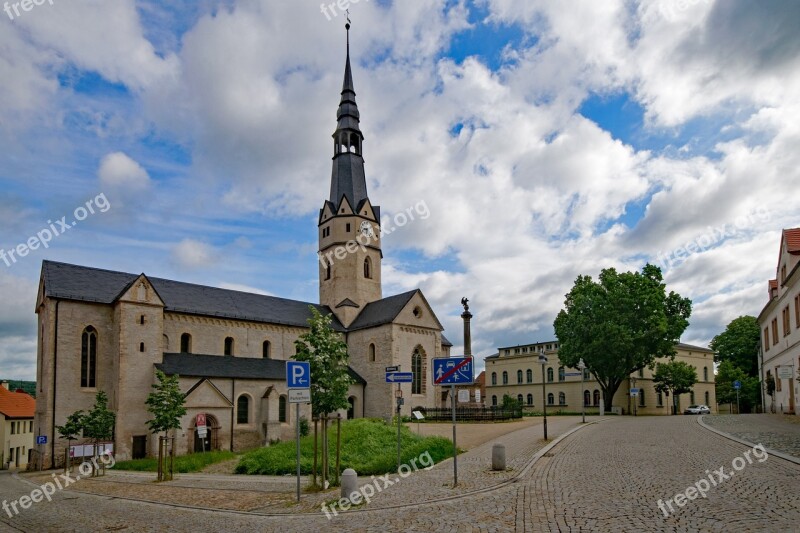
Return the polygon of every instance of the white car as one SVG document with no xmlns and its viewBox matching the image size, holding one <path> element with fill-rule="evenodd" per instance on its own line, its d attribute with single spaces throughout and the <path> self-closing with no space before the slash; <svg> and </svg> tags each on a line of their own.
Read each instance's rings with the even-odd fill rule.
<svg viewBox="0 0 800 533">
<path fill-rule="evenodd" d="M 705 405 L 699 404 L 701 405 L 690 405 L 684 412 L 684 414 L 710 414 L 711 412 L 709 407 Z"/>
</svg>

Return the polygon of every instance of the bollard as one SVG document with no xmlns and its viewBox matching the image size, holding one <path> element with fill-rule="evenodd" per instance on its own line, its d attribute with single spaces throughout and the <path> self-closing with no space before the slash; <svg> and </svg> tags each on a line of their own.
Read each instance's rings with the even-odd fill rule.
<svg viewBox="0 0 800 533">
<path fill-rule="evenodd" d="M 493 445 L 492 450 L 492 470 L 497 471 L 502 471 L 506 470 L 506 464 L 505 445 L 498 443 Z"/>
<path fill-rule="evenodd" d="M 341 497 L 349 500 L 352 493 L 358 491 L 357 474 L 353 469 L 349 468 L 344 470 L 341 477 Z"/>
</svg>

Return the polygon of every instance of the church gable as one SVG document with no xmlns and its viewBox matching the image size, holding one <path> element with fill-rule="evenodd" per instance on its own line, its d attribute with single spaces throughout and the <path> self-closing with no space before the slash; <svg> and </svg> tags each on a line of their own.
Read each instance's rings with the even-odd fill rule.
<svg viewBox="0 0 800 533">
<path fill-rule="evenodd" d="M 421 291 L 417 290 L 393 321 L 394 324 L 398 324 L 435 329 L 441 331 L 444 329 Z"/>
<path fill-rule="evenodd" d="M 209 379 L 203 378 L 192 386 L 186 393 L 186 401 L 185 405 L 187 409 L 196 408 L 201 408 L 205 409 L 212 408 L 229 408 L 233 405 L 230 401 Z"/>
<path fill-rule="evenodd" d="M 116 300 L 120 302 L 165 306 L 160 296 L 153 286 L 149 279 L 143 274 L 141 274 L 123 290 L 123 291 Z"/>
</svg>

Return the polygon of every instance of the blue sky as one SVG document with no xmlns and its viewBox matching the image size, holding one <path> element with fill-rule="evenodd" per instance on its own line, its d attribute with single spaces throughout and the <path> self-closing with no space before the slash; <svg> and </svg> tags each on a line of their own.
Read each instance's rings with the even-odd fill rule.
<svg viewBox="0 0 800 533">
<path fill-rule="evenodd" d="M 663 265 L 668 287 L 697 302 L 684 342 L 705 344 L 737 315 L 758 313 L 765 302 L 767 278 L 773 277 L 781 227 L 798 227 L 798 206 L 782 200 L 798 181 L 798 63 L 797 8 L 779 0 L 768 9 L 742 1 L 681 3 L 602 2 L 573 5 L 547 1 L 519 4 L 501 0 L 395 3 L 364 0 L 350 3 L 353 70 L 359 106 L 370 197 L 389 217 L 424 200 L 431 212 L 384 238 L 384 295 L 420 287 L 446 327 L 446 334 L 460 351 L 460 297 L 469 296 L 473 313 L 473 350 L 484 357 L 500 346 L 552 339 L 552 322 L 577 274 L 597 275 L 603 267 L 636 270 L 724 225 L 733 233 L 680 263 Z M 317 302 L 316 216 L 329 190 L 331 142 L 344 62 L 344 16 L 326 17 L 314 1 L 119 1 L 104 3 L 44 4 L 12 18 L 0 15 L 0 137 L 1 249 L 8 251 L 102 193 L 112 207 L 90 215 L 49 244 L 7 265 L 0 261 L 0 295 L 8 305 L 0 314 L 0 376 L 29 379 L 35 374 L 35 296 L 42 259 L 50 259 Z M 747 32 L 736 30 L 747 19 Z"/>
</svg>

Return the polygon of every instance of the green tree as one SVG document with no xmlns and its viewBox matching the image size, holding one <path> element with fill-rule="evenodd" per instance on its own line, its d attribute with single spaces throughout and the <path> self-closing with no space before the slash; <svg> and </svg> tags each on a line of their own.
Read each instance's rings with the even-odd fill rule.
<svg viewBox="0 0 800 533">
<path fill-rule="evenodd" d="M 716 352 L 714 358 L 715 362 L 720 363 L 724 361 L 729 361 L 742 370 L 749 376 L 758 376 L 758 351 L 760 340 L 760 328 L 756 317 L 750 316 L 740 316 L 729 323 L 723 332 L 714 337 L 710 344 L 710 348 Z"/>
<path fill-rule="evenodd" d="M 684 394 L 690 392 L 697 381 L 697 373 L 694 367 L 683 361 L 671 361 L 666 363 L 657 363 L 655 372 L 653 376 L 653 380 L 656 392 L 672 394 L 673 402 L 673 414 L 677 414 L 677 395 Z"/>
<path fill-rule="evenodd" d="M 511 410 L 516 411 L 521 410 L 523 406 L 522 402 L 508 394 L 505 394 L 502 399 L 501 409 L 506 410 Z"/>
<path fill-rule="evenodd" d="M 579 276 L 570 292 L 566 295 L 565 306 L 555 319 L 554 327 L 559 343 L 559 359 L 564 365 L 575 368 L 581 358 L 603 388 L 605 408 L 610 412 L 614 395 L 623 381 L 640 369 L 652 366 L 657 358 L 675 357 L 674 346 L 687 326 L 691 310 L 691 301 L 673 292 L 667 294 L 660 269 L 647 263 L 640 273 L 619 273 L 613 268 L 602 270 L 597 283 L 589 276 Z"/>
<path fill-rule="evenodd" d="M 110 440 L 113 434 L 116 417 L 115 413 L 108 409 L 108 399 L 107 394 L 103 391 L 98 391 L 95 399 L 95 403 L 91 410 L 87 413 L 83 419 L 83 430 L 84 436 L 91 439 L 96 443 L 103 441 Z"/>
<path fill-rule="evenodd" d="M 65 425 L 61 426 L 55 426 L 61 438 L 68 441 L 68 445 L 67 449 L 68 451 L 72 441 L 77 439 L 84 427 L 84 422 L 85 416 L 82 410 L 80 410 L 68 415 Z M 71 463 L 71 460 L 68 455 L 66 461 Z"/>
<path fill-rule="evenodd" d="M 760 383 L 758 377 L 754 376 L 748 376 L 744 370 L 743 370 L 730 360 L 720 362 L 715 379 L 715 386 L 717 402 L 721 404 L 727 403 L 732 404 L 736 404 L 737 400 L 737 394 L 733 384 L 736 380 L 741 382 L 741 387 L 739 391 L 739 403 L 741 411 L 746 412 L 754 411 L 756 406 L 760 405 Z"/>
<path fill-rule="evenodd" d="M 330 315 L 323 316 L 315 307 L 309 306 L 313 315 L 308 321 L 310 330 L 295 341 L 296 353 L 293 358 L 298 361 L 306 361 L 310 363 L 311 377 L 311 403 L 314 416 L 325 415 L 349 407 L 347 398 L 349 387 L 352 382 L 348 369 L 349 356 L 346 343 L 342 340 L 341 335 L 332 328 Z"/>
<path fill-rule="evenodd" d="M 167 376 L 160 370 L 156 370 L 157 383 L 152 385 L 153 390 L 146 399 L 147 410 L 153 415 L 153 419 L 146 422 L 151 432 L 155 434 L 162 431 L 166 437 L 168 430 L 181 429 L 181 418 L 186 414 L 185 397 L 180 388 L 178 375 Z"/>
</svg>

